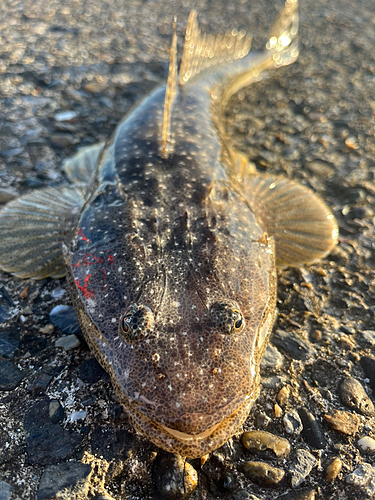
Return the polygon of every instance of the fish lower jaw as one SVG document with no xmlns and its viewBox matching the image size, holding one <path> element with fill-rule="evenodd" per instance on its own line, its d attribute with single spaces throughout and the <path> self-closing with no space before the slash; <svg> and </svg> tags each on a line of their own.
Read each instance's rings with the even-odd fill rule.
<svg viewBox="0 0 375 500">
<path fill-rule="evenodd" d="M 202 432 L 195 434 L 191 434 L 179 431 L 152 420 L 140 412 L 126 407 L 124 408 L 129 414 L 137 431 L 144 435 L 152 442 L 159 447 L 171 453 L 177 454 L 187 458 L 197 458 L 202 457 L 213 451 L 221 446 L 232 436 L 236 433 L 246 419 L 253 404 L 257 398 L 260 390 L 257 387 L 227 418 Z"/>
</svg>

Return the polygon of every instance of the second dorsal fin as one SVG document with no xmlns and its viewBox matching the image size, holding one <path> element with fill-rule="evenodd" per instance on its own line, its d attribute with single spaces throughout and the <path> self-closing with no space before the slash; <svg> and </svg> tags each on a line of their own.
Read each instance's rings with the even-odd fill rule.
<svg viewBox="0 0 375 500">
<path fill-rule="evenodd" d="M 190 14 L 187 25 L 183 52 L 180 69 L 179 85 L 185 84 L 196 75 L 213 66 L 245 57 L 249 52 L 251 44 L 251 37 L 246 35 L 245 31 L 233 30 L 224 34 L 210 35 L 201 35 L 198 25 L 196 11 L 192 10 Z"/>
<path fill-rule="evenodd" d="M 178 75 L 177 60 L 177 46 L 176 23 L 176 17 L 173 23 L 173 31 L 170 52 L 170 58 L 168 79 L 166 88 L 165 97 L 161 141 L 161 155 L 165 158 L 171 150 L 171 141 L 170 132 L 172 108 L 177 92 L 177 79 Z"/>
</svg>

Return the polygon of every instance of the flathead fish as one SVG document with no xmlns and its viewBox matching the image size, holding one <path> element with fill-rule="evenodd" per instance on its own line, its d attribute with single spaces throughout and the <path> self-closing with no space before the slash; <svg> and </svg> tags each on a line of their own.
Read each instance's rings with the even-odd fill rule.
<svg viewBox="0 0 375 500">
<path fill-rule="evenodd" d="M 226 35 L 205 36 L 200 33 L 195 12 L 189 17 L 181 63 L 178 70 L 176 34 L 172 36 L 168 82 L 157 89 L 123 119 L 109 142 L 82 149 L 63 166 L 71 185 L 34 191 L 9 203 L 0 214 L 0 268 L 23 278 L 67 277 L 67 283 L 83 332 L 92 351 L 111 377 L 117 396 L 138 430 L 159 447 L 186 457 L 200 457 L 219 447 L 240 428 L 259 393 L 259 366 L 270 336 L 275 317 L 276 266 L 298 266 L 324 257 L 337 243 L 337 223 L 327 206 L 307 188 L 284 177 L 257 172 L 247 158 L 232 148 L 224 125 L 223 112 L 231 96 L 241 88 L 259 80 L 271 69 L 291 64 L 298 57 L 298 21 L 297 0 L 287 0 L 262 52 L 250 52 L 250 37 L 234 29 Z"/>
</svg>

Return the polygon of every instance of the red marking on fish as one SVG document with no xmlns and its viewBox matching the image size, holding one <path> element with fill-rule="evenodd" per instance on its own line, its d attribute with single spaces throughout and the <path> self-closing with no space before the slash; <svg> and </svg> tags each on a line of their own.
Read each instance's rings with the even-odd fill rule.
<svg viewBox="0 0 375 500">
<path fill-rule="evenodd" d="M 82 286 L 79 284 L 79 280 L 75 280 L 76 285 L 79 290 L 81 291 L 84 298 L 89 299 L 95 296 L 95 294 L 87 289 L 89 281 L 91 275 L 92 274 L 88 275 L 84 278 L 84 285 Z"/>
<path fill-rule="evenodd" d="M 103 263 L 103 259 L 101 257 L 97 257 L 92 254 L 94 253 L 89 253 L 84 255 L 83 259 L 74 264 L 72 264 L 72 267 L 75 266 L 77 267 L 94 265 L 95 264 L 99 264 Z M 91 261 L 88 259 L 92 259 Z"/>
<path fill-rule="evenodd" d="M 113 255 L 111 253 L 108 257 L 108 265 L 116 263 L 115 262 L 115 260 Z"/>
<path fill-rule="evenodd" d="M 82 228 L 79 228 L 78 233 L 78 234 L 84 242 L 85 241 L 90 242 L 90 239 L 86 238 L 83 233 L 82 230 Z"/>
</svg>

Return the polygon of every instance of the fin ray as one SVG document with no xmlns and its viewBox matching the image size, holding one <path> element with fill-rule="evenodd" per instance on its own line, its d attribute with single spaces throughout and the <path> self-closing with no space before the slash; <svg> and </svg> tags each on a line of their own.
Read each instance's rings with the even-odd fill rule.
<svg viewBox="0 0 375 500">
<path fill-rule="evenodd" d="M 277 265 L 282 267 L 287 266 L 298 266 L 305 263 L 311 263 L 327 255 L 337 243 L 338 227 L 334 217 L 323 201 L 309 189 L 288 179 L 274 175 L 251 173 L 245 177 L 243 185 L 246 198 L 251 208 L 263 225 L 265 231 L 275 239 Z"/>
<path fill-rule="evenodd" d="M 51 276 L 55 278 L 65 276 L 65 266 L 62 254 L 62 244 L 65 237 L 72 228 L 74 222 L 84 202 L 85 192 L 77 186 L 61 188 L 48 188 L 30 193 L 10 202 L 0 213 L 0 238 L 1 242 L 0 255 L 0 267 L 4 270 L 23 278 L 30 278 L 40 279 Z"/>
<path fill-rule="evenodd" d="M 94 145 L 82 148 L 72 157 L 67 159 L 63 164 L 63 170 L 71 182 L 76 183 L 82 183 L 89 184 L 90 181 L 97 168 L 99 161 L 105 145 L 104 141 Z"/>
</svg>

